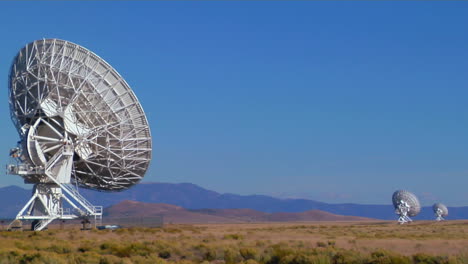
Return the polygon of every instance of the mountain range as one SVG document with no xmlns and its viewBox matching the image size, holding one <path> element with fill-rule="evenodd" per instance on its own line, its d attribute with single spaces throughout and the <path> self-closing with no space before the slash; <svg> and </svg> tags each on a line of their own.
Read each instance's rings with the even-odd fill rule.
<svg viewBox="0 0 468 264">
<path fill-rule="evenodd" d="M 332 204 L 304 199 L 283 199 L 262 195 L 249 195 L 223 194 L 203 188 L 192 183 L 181 183 L 177 184 L 167 183 L 140 183 L 125 191 L 112 193 L 100 192 L 84 189 L 80 189 L 81 194 L 94 204 L 109 207 L 126 200 L 148 203 L 163 203 L 178 206 L 189 210 L 210 209 L 250 209 L 266 213 L 296 213 L 317 210 L 328 212 L 334 214 L 388 220 L 397 219 L 392 204 L 385 205 L 343 204 Z M 30 197 L 32 191 L 16 186 L 0 187 L 0 218 L 13 218 Z M 468 206 L 463 207 L 449 207 L 449 219 L 468 219 Z M 421 213 L 413 219 L 434 219 L 432 207 L 423 207 Z"/>
</svg>

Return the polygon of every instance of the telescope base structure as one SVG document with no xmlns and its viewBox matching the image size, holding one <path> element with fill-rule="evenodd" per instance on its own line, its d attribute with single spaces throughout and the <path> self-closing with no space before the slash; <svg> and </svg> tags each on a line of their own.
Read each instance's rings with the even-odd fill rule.
<svg viewBox="0 0 468 264">
<path fill-rule="evenodd" d="M 400 215 L 399 220 L 398 218 L 398 223 L 401 224 L 409 223 L 412 222 L 412 219 L 406 215 Z"/>
<path fill-rule="evenodd" d="M 40 231 L 44 229 L 54 220 L 64 220 L 83 219 L 88 221 L 90 218 L 94 218 L 94 226 L 102 225 L 102 206 L 90 206 L 90 210 L 85 210 L 74 203 L 73 200 L 77 201 L 80 197 L 75 196 L 71 199 L 62 192 L 62 187 L 56 184 L 48 184 L 36 184 L 33 189 L 33 194 L 31 198 L 16 216 L 15 220 L 36 220 L 32 222 L 31 230 Z M 68 203 L 72 208 L 63 208 L 63 204 L 64 202 Z M 70 185 L 64 188 L 70 188 Z"/>
<path fill-rule="evenodd" d="M 436 214 L 436 219 L 434 220 L 439 221 L 445 221 L 445 218 L 440 214 Z"/>
<path fill-rule="evenodd" d="M 57 219 L 66 220 L 76 219 L 80 218 L 87 222 L 93 217 L 95 226 L 102 224 L 102 206 L 94 206 L 79 193 L 77 188 L 70 184 L 74 152 L 70 145 L 66 142 L 45 165 L 45 168 L 41 166 L 13 165 L 8 165 L 8 173 L 19 175 L 25 179 L 25 183 L 34 183 L 33 194 L 30 199 L 17 215 L 15 220 L 33 220 L 32 230 L 40 231 L 47 227 L 52 221 Z M 72 208 L 63 208 L 64 204 L 68 204 Z M 13 221 L 10 226 L 15 222 Z"/>
<path fill-rule="evenodd" d="M 434 220 L 439 221 L 443 221 L 446 219 L 443 216 L 443 211 L 439 208 L 438 207 L 435 213 L 436 219 Z"/>
<path fill-rule="evenodd" d="M 401 201 L 400 201 L 397 208 L 396 207 L 395 213 L 399 215 L 398 222 L 399 224 L 403 224 L 412 222 L 412 220 L 408 215 L 409 210 L 410 212 L 410 207 L 407 202 Z"/>
</svg>

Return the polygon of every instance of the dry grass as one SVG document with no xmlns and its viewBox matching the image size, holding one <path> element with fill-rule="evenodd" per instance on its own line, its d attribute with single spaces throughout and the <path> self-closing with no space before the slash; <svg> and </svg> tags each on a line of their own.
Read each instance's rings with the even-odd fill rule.
<svg viewBox="0 0 468 264">
<path fill-rule="evenodd" d="M 342 222 L 286 223 L 215 224 L 197 225 L 167 225 L 163 228 L 132 228 L 113 231 L 105 230 L 79 231 L 77 227 L 69 227 L 63 230 L 52 228 L 42 232 L 0 232 L 0 263 L 164 263 L 168 262 L 187 263 L 200 263 L 204 262 L 221 263 L 397 263 L 468 263 L 468 221 L 448 221 L 443 223 L 427 222 L 423 221 L 401 226 L 393 222 Z"/>
<path fill-rule="evenodd" d="M 370 252 L 376 249 L 384 249 L 394 251 L 404 255 L 412 255 L 418 253 L 423 253 L 443 255 L 448 255 L 468 253 L 468 221 L 449 221 L 443 222 L 421 221 L 406 225 L 399 225 L 392 221 L 384 221 L 380 222 L 343 222 L 287 223 L 243 224 L 201 225 L 196 227 L 205 228 L 214 234 L 223 235 L 235 232 L 245 237 L 243 241 L 267 240 L 274 243 L 299 241 L 310 244 L 315 244 L 319 242 L 334 241 L 337 248 L 358 250 L 364 252 Z"/>
</svg>

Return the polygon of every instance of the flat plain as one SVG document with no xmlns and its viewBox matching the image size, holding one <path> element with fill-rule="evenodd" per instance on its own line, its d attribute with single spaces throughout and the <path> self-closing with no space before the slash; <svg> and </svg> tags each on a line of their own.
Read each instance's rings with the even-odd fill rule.
<svg viewBox="0 0 468 264">
<path fill-rule="evenodd" d="M 253 263 L 415 263 L 468 263 L 468 221 L 447 221 L 443 222 L 419 221 L 405 225 L 399 225 L 394 221 L 358 221 L 354 222 L 307 222 L 265 223 L 166 225 L 162 228 L 138 227 L 125 228 L 114 230 L 96 230 L 80 231 L 78 226 L 66 224 L 63 230 L 57 225 L 43 232 L 24 231 L 11 232 L 5 231 L 0 232 L 0 263 Z"/>
</svg>

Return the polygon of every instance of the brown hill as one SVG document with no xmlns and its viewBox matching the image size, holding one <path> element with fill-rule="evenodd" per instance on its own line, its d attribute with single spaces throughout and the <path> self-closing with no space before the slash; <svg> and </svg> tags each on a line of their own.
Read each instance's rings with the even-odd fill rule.
<svg viewBox="0 0 468 264">
<path fill-rule="evenodd" d="M 266 213 L 250 209 L 212 209 L 188 210 L 178 206 L 168 204 L 156 203 L 147 203 L 127 200 L 105 209 L 105 216 L 108 218 L 143 218 L 148 217 L 163 216 L 166 223 L 229 223 L 252 222 L 288 222 L 311 221 L 359 221 L 372 220 L 369 218 L 338 215 L 318 210 L 309 211 L 298 213 Z"/>
<path fill-rule="evenodd" d="M 296 213 L 274 213 L 269 216 L 269 220 L 272 221 L 286 222 L 287 221 L 362 221 L 371 220 L 373 219 L 362 217 L 352 216 L 338 215 L 323 211 L 317 210 L 311 210 L 306 212 Z"/>
<path fill-rule="evenodd" d="M 105 216 L 108 218 L 139 218 L 150 217 L 163 216 L 165 223 L 231 223 L 240 222 L 233 219 L 226 218 L 220 216 L 204 214 L 190 211 L 178 206 L 160 203 L 147 203 L 127 200 L 105 209 Z"/>
<path fill-rule="evenodd" d="M 268 221 L 268 218 L 270 214 L 258 211 L 251 209 L 202 209 L 198 210 L 193 210 L 191 211 L 206 214 L 219 216 L 237 220 L 245 222 L 261 222 Z"/>
<path fill-rule="evenodd" d="M 371 220 L 370 218 L 351 216 L 338 215 L 318 210 L 312 210 L 304 212 L 296 213 L 265 213 L 250 209 L 203 209 L 201 210 L 192 210 L 195 212 L 219 216 L 229 218 L 233 218 L 241 221 L 252 222 L 289 222 L 312 221 L 362 221 Z"/>
</svg>

